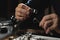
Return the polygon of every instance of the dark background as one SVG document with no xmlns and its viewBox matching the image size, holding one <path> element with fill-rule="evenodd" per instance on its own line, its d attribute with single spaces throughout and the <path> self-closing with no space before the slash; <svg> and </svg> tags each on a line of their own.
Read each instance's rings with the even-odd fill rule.
<svg viewBox="0 0 60 40">
<path fill-rule="evenodd" d="M 0 0 L 0 17 L 3 18 L 8 18 L 12 15 L 13 15 L 16 7 L 18 3 L 18 0 Z"/>
<path fill-rule="evenodd" d="M 7 18 L 8 18 L 12 15 L 14 15 L 14 12 L 16 7 L 20 1 L 21 0 L 0 0 L 0 17 Z M 51 3 L 54 7 L 58 15 L 60 16 L 60 0 L 48 0 L 50 1 L 50 5 Z M 43 2 L 45 2 L 44 0 Z"/>
<path fill-rule="evenodd" d="M 7 1 L 3 0 L 0 0 L 0 17 L 6 17 L 7 15 Z"/>
</svg>

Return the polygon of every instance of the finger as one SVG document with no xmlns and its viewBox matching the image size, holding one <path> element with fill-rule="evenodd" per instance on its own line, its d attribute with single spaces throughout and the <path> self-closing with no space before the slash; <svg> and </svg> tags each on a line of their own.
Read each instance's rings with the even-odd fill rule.
<svg viewBox="0 0 60 40">
<path fill-rule="evenodd" d="M 20 3 L 20 5 L 19 3 L 17 7 L 21 8 L 23 4 L 24 3 Z"/>
<path fill-rule="evenodd" d="M 23 14 L 29 15 L 30 11 L 30 9 L 26 10 L 18 7 L 15 9 L 15 12 L 19 12 Z"/>
<path fill-rule="evenodd" d="M 21 8 L 17 7 L 15 8 L 15 12 L 20 12 Z"/>
<path fill-rule="evenodd" d="M 52 25 L 52 20 L 48 20 L 50 21 L 46 21 L 43 26 L 44 30 L 45 30 L 50 26 Z"/>
<path fill-rule="evenodd" d="M 25 17 L 27 16 L 18 12 L 16 12 L 15 16 L 24 17 Z"/>
<path fill-rule="evenodd" d="M 48 18 L 50 20 L 51 19 L 50 15 L 47 15 L 43 17 L 42 20 L 43 21 L 41 21 L 39 26 L 43 26 L 46 20 L 47 22 Z"/>
<path fill-rule="evenodd" d="M 20 5 L 19 3 L 17 7 L 25 9 L 26 5 L 22 3 L 20 3 Z"/>
<path fill-rule="evenodd" d="M 56 13 L 52 13 L 51 15 L 50 13 L 51 18 L 55 18 L 54 19 L 58 18 L 58 15 Z"/>
<path fill-rule="evenodd" d="M 47 34 L 50 32 L 50 28 L 49 27 L 46 31 L 46 35 Z"/>
<path fill-rule="evenodd" d="M 19 15 L 23 16 L 21 15 L 25 16 L 23 15 L 27 16 L 29 12 L 28 13 L 25 9 L 21 9 L 19 10 L 18 8 L 16 12 L 14 12 L 18 15 Z"/>
<path fill-rule="evenodd" d="M 53 19 L 53 25 L 49 27 L 46 31 L 47 35 L 51 30 L 54 30 L 58 25 L 58 19 Z"/>
<path fill-rule="evenodd" d="M 46 34 L 47 34 L 53 30 L 54 30 L 55 26 L 53 28 L 52 26 L 50 27 L 46 30 Z"/>
<path fill-rule="evenodd" d="M 27 10 L 20 8 L 17 7 L 15 11 L 17 12 L 26 13 L 27 11 Z"/>
<path fill-rule="evenodd" d="M 21 3 L 17 6 L 20 8 L 22 8 L 28 10 L 31 8 L 26 5 L 22 3 Z"/>
<path fill-rule="evenodd" d="M 28 16 L 31 10 L 31 8 L 27 6 L 26 5 L 24 9 L 26 10 L 26 13 Z"/>
<path fill-rule="evenodd" d="M 20 17 L 19 16 L 15 17 L 16 19 L 22 21 L 26 19 L 24 17 Z"/>
</svg>

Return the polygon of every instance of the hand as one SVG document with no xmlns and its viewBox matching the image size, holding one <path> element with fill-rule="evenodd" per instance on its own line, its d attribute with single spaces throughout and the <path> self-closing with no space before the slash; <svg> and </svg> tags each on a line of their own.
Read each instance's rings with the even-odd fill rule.
<svg viewBox="0 0 60 40">
<path fill-rule="evenodd" d="M 18 20 L 22 21 L 29 17 L 29 13 L 31 8 L 26 5 L 22 3 L 21 3 L 16 7 L 15 12 L 15 18 Z"/>
<path fill-rule="evenodd" d="M 41 26 L 45 31 L 47 35 L 50 31 L 51 31 L 56 29 L 58 26 L 58 18 L 57 14 L 53 13 L 45 16 L 44 16 L 39 24 L 39 26 Z"/>
</svg>

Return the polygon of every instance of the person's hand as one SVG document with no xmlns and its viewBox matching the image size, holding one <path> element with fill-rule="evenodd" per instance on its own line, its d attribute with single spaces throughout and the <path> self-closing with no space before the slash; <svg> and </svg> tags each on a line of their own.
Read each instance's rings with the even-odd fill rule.
<svg viewBox="0 0 60 40">
<path fill-rule="evenodd" d="M 26 5 L 22 3 L 21 3 L 16 7 L 15 12 L 15 18 L 18 20 L 22 21 L 29 17 L 29 13 L 31 8 Z"/>
<path fill-rule="evenodd" d="M 44 16 L 39 24 L 39 26 L 41 26 L 45 31 L 47 35 L 50 31 L 51 31 L 56 29 L 58 26 L 58 18 L 57 14 L 53 13 L 52 14 L 46 15 Z"/>
</svg>

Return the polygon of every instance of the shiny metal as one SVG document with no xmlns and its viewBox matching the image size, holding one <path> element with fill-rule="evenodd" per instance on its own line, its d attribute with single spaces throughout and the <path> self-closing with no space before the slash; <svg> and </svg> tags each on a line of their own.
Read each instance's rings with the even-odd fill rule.
<svg viewBox="0 0 60 40">
<path fill-rule="evenodd" d="M 12 34 L 13 26 L 11 25 L 11 21 L 9 20 L 5 21 L 1 21 L 0 24 L 0 39 L 2 39 L 11 34 Z M 8 32 L 5 33 L 1 33 L 1 29 L 3 29 L 4 28 L 8 30 L 5 30 Z"/>
<path fill-rule="evenodd" d="M 38 35 L 32 35 L 31 33 L 27 33 L 27 34 L 20 36 L 12 40 L 60 40 L 60 38 L 50 37 Z"/>
</svg>

